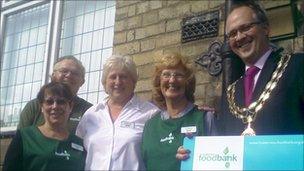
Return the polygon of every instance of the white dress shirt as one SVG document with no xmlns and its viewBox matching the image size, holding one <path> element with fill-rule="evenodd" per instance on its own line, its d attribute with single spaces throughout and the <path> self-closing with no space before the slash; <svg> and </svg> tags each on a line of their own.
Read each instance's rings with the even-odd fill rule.
<svg viewBox="0 0 304 171">
<path fill-rule="evenodd" d="M 79 124 L 75 134 L 84 139 L 84 146 L 87 151 L 86 165 L 85 170 L 141 170 L 145 169 L 141 156 L 140 147 L 141 149 L 142 136 L 144 125 L 146 121 L 159 111 L 157 107 L 148 102 L 144 102 L 134 95 L 130 101 L 125 105 L 115 122 L 113 124 L 110 114 L 106 99 L 102 102 L 93 106 L 86 111 Z"/>
</svg>

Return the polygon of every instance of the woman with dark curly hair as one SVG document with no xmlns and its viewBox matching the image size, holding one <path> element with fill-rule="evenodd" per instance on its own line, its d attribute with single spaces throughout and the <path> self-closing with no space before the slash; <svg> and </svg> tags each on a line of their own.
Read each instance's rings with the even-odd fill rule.
<svg viewBox="0 0 304 171">
<path fill-rule="evenodd" d="M 181 145 L 186 134 L 199 135 L 207 135 L 206 127 L 204 124 L 206 112 L 203 112 L 194 105 L 195 79 L 194 71 L 188 63 L 187 59 L 179 54 L 175 53 L 169 53 L 162 56 L 160 63 L 156 65 L 153 81 L 153 100 L 163 111 L 157 114 L 146 123 L 143 134 L 142 153 L 145 165 L 148 170 L 180 170 L 180 161 L 176 159 L 176 154 L 177 150 Z"/>
</svg>

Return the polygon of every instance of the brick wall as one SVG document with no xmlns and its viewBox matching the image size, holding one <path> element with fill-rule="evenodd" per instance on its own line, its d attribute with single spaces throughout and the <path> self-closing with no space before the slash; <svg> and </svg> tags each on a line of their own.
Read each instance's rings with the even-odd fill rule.
<svg viewBox="0 0 304 171">
<path fill-rule="evenodd" d="M 141 97 L 148 100 L 151 99 L 152 82 L 151 77 L 153 73 L 154 63 L 158 61 L 157 56 L 168 51 L 176 51 L 188 57 L 193 62 L 197 57 L 208 49 L 210 42 L 217 40 L 223 41 L 224 27 L 224 14 L 225 0 L 201 0 L 157 1 L 143 1 L 137 0 L 131 1 L 117 1 L 114 40 L 114 53 L 131 56 L 138 67 L 139 73 L 139 80 L 135 92 Z M 220 19 L 219 36 L 185 43 L 181 43 L 181 22 L 183 18 L 198 13 L 209 12 L 207 11 L 220 10 Z M 194 65 L 197 71 L 196 75 L 197 81 L 195 96 L 196 100 L 196 104 L 205 104 L 218 107 L 221 94 L 221 75 L 214 77 L 210 76 L 207 71 L 200 66 Z M 302 36 L 297 38 L 280 41 L 276 43 L 290 51 L 303 51 L 304 37 Z M 261 0 L 262 4 L 266 8 L 270 8 L 287 4 L 291 1 L 287 0 L 281 0 L 273 1 Z"/>
<path fill-rule="evenodd" d="M 7 138 L 1 137 L 0 140 L 0 150 L 1 148 L 0 153 L 0 162 L 1 160 L 0 165 L 0 170 L 2 170 L 2 167 L 4 159 L 7 149 L 7 148 L 11 141 L 11 138 Z"/>
<path fill-rule="evenodd" d="M 217 9 L 222 11 L 224 3 L 224 0 L 220 1 L 207 0 L 199 1 L 169 1 L 117 1 L 116 12 L 116 17 L 114 39 L 114 53 L 118 53 L 124 55 L 128 55 L 132 57 L 138 67 L 139 75 L 139 80 L 135 92 L 141 97 L 148 100 L 151 99 L 152 80 L 151 79 L 154 68 L 154 63 L 158 61 L 158 55 L 164 53 L 167 51 L 172 51 L 179 52 L 189 58 L 192 63 L 199 55 L 207 50 L 210 42 L 217 39 L 222 39 L 223 30 L 223 21 L 221 22 L 220 37 L 217 37 L 190 42 L 182 44 L 181 41 L 181 22 L 183 18 L 201 12 L 206 12 Z M 217 77 L 212 77 L 203 69 L 199 66 L 196 66 L 197 71 L 196 75 L 197 79 L 197 86 L 195 94 L 197 104 L 208 104 L 214 106 L 221 95 L 221 76 Z"/>
</svg>

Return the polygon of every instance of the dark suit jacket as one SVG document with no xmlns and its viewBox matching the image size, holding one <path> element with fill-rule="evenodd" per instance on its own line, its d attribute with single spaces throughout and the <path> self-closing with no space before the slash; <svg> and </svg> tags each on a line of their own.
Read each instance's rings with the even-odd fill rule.
<svg viewBox="0 0 304 171">
<path fill-rule="evenodd" d="M 292 56 L 286 69 L 276 87 L 271 93 L 270 97 L 261 110 L 257 113 L 256 118 L 252 125 L 257 135 L 295 134 L 304 134 L 304 53 L 299 53 Z M 242 133 L 246 126 L 240 119 L 238 119 L 230 113 L 227 102 L 227 98 L 225 98 L 222 111 L 223 111 L 219 116 L 217 124 L 220 135 L 239 135 Z M 282 53 L 279 51 L 272 52 L 265 63 L 258 79 L 253 94 L 253 101 L 257 100 L 264 89 L 267 83 L 271 78 L 272 74 L 276 68 Z M 241 79 L 236 82 L 235 96 L 238 106 L 244 106 L 244 92 L 243 79 Z M 226 92 L 222 94 L 226 97 Z"/>
</svg>

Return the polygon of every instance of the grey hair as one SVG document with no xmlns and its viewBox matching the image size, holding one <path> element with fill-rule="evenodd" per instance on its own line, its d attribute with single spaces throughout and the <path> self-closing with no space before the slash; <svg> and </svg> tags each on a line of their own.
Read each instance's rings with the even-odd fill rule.
<svg viewBox="0 0 304 171">
<path fill-rule="evenodd" d="M 55 71 L 59 69 L 59 63 L 64 60 L 72 60 L 78 67 L 78 68 L 80 71 L 82 77 L 84 80 L 85 73 L 85 69 L 81 61 L 74 57 L 75 56 L 69 55 L 68 56 L 64 56 L 59 58 L 58 59 L 55 64 L 53 70 Z"/>
<path fill-rule="evenodd" d="M 136 65 L 132 59 L 129 56 L 113 55 L 107 59 L 105 64 L 103 65 L 102 82 L 102 83 L 105 88 L 106 80 L 106 79 L 109 73 L 113 68 L 118 69 L 123 69 L 127 70 L 135 84 L 137 84 L 136 83 L 138 79 L 138 74 L 137 70 Z"/>
</svg>

